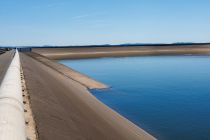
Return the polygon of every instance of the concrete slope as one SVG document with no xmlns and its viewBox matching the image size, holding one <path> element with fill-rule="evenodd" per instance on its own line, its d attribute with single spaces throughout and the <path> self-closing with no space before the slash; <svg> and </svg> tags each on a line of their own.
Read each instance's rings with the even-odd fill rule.
<svg viewBox="0 0 210 140">
<path fill-rule="evenodd" d="M 88 91 L 85 87 L 78 83 L 63 75 L 55 70 L 24 54 L 20 54 L 26 83 L 27 87 L 30 97 L 32 110 L 34 115 L 38 133 L 38 139 L 41 140 L 153 140 L 156 139 L 126 119 L 103 104 L 99 101 L 92 95 Z"/>
<path fill-rule="evenodd" d="M 29 52 L 26 54 L 33 58 L 48 66 L 62 74 L 72 79 L 73 80 L 78 82 L 83 85 L 89 89 L 101 89 L 108 88 L 108 86 L 89 77 L 74 70 L 64 65 L 57 63 L 56 62 L 45 57 L 36 53 L 32 52 Z"/>
</svg>

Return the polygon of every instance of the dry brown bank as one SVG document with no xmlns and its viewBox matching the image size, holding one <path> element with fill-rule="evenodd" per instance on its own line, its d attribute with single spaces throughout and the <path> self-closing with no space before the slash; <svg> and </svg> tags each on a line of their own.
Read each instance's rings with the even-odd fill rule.
<svg viewBox="0 0 210 140">
<path fill-rule="evenodd" d="M 125 47 L 94 47 L 86 48 L 88 47 L 78 48 L 36 48 L 32 49 L 32 51 L 43 55 L 49 57 L 47 58 L 56 59 L 76 59 L 87 58 L 108 57 L 114 57 L 131 56 L 152 55 L 172 55 L 193 54 L 210 54 L 210 45 L 185 45 L 181 46 L 140 46 L 131 47 L 133 46 Z"/>
</svg>

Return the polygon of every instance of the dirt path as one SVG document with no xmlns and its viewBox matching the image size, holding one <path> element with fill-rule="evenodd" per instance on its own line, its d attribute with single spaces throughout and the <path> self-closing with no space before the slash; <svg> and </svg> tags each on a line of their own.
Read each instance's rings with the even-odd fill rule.
<svg viewBox="0 0 210 140">
<path fill-rule="evenodd" d="M 1 81 L 2 81 L 7 70 L 11 62 L 15 51 L 13 50 L 11 51 L 9 51 L 4 53 L 0 55 L 0 83 L 1 85 Z"/>
</svg>

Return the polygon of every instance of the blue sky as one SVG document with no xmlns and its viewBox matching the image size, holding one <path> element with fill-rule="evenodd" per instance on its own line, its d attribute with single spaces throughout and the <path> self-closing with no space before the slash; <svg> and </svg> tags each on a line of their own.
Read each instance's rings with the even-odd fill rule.
<svg viewBox="0 0 210 140">
<path fill-rule="evenodd" d="M 210 0 L 0 0 L 0 45 L 79 45 L 102 44 L 140 43 L 160 43 L 183 42 L 210 42 Z"/>
</svg>

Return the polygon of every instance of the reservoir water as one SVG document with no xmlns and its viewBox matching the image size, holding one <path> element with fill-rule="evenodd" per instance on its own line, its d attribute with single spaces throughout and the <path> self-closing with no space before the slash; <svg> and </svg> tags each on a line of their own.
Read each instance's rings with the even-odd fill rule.
<svg viewBox="0 0 210 140">
<path fill-rule="evenodd" d="M 91 91 L 97 98 L 110 107 L 121 114 L 125 117 L 157 138 L 161 140 L 210 140 L 210 56 L 149 56 L 147 57 L 136 57 L 114 58 L 87 59 L 79 60 L 62 60 L 61 63 L 89 76 L 110 86 L 110 89 L 100 90 L 93 90 Z"/>
</svg>

